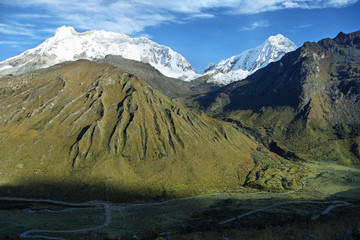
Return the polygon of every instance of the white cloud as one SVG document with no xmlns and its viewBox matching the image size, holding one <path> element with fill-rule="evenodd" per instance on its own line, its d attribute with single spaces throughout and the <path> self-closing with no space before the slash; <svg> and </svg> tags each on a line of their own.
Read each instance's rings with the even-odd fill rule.
<svg viewBox="0 0 360 240">
<path fill-rule="evenodd" d="M 205 19 L 214 18 L 215 16 L 215 15 L 207 13 L 197 13 L 199 14 L 194 14 L 190 17 L 193 18 L 200 18 Z"/>
<path fill-rule="evenodd" d="M 18 44 L 18 42 L 16 41 L 0 41 L 0 45 L 7 45 Z"/>
<path fill-rule="evenodd" d="M 33 26 L 31 25 L 26 24 L 22 24 L 15 22 L 13 22 L 9 24 L 0 23 L 0 32 L 1 34 L 10 35 L 22 35 L 24 36 L 35 37 L 34 33 L 29 28 Z"/>
<path fill-rule="evenodd" d="M 307 28 L 313 26 L 313 24 L 302 24 L 304 25 L 300 25 L 295 28 L 297 28 L 301 29 L 302 28 Z"/>
<path fill-rule="evenodd" d="M 231 10 L 233 14 L 254 14 L 264 12 L 293 8 L 309 9 L 326 8 L 338 8 L 347 6 L 357 2 L 359 0 L 299 0 L 290 0 L 286 1 L 282 0 L 241 0 L 242 7 L 238 7 Z"/>
<path fill-rule="evenodd" d="M 30 22 L 34 19 L 44 25 L 51 24 L 54 26 L 70 25 L 80 30 L 101 29 L 130 34 L 135 34 L 143 32 L 145 28 L 173 22 L 183 23 L 198 18 L 211 18 L 216 17 L 213 10 L 222 11 L 221 14 L 252 14 L 289 8 L 301 8 L 310 9 L 315 8 L 342 7 L 347 6 L 359 0 L 251 0 L 184 0 L 180 1 L 166 0 L 84 0 L 80 1 L 68 0 L 2 0 L 2 4 L 13 6 L 26 10 L 23 14 L 16 14 L 5 16 L 4 19 L 10 19 L 15 22 L 23 22 L 27 20 Z M 32 27 L 18 26 L 14 24 L 6 23 L 8 26 L 13 25 L 18 29 L 13 29 L 6 27 L 0 25 L 0 33 L 7 34 L 21 34 L 31 36 L 36 29 L 28 30 Z M 266 23 L 259 22 L 243 30 L 250 30 L 259 27 L 265 27 Z M 27 13 L 33 8 L 38 10 L 31 14 Z"/>
<path fill-rule="evenodd" d="M 50 18 L 50 16 L 49 15 L 39 14 L 23 13 L 19 14 L 13 14 L 12 17 L 18 19 L 33 19 L 38 18 L 42 19 L 46 18 Z"/>
<path fill-rule="evenodd" d="M 248 26 L 244 26 L 239 29 L 241 31 L 246 31 L 253 30 L 260 27 L 268 27 L 269 25 L 269 24 L 268 20 L 260 20 L 262 21 L 257 21 L 252 23 L 252 24 Z"/>
<path fill-rule="evenodd" d="M 10 41 L 4 40 L 6 41 L 0 41 L 0 45 L 7 45 L 5 46 L 18 49 L 22 49 L 24 44 L 25 45 L 32 44 L 32 42 L 16 41 L 12 40 Z"/>
</svg>

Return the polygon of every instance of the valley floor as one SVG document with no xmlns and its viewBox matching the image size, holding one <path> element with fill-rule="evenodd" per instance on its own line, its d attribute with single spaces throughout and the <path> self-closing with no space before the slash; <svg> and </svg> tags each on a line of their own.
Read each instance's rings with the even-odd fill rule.
<svg viewBox="0 0 360 240">
<path fill-rule="evenodd" d="M 250 189 L 244 189 L 238 193 L 211 194 L 195 197 L 159 202 L 143 202 L 127 204 L 115 203 L 109 203 L 109 222 L 105 211 L 107 203 L 98 204 L 92 203 L 84 205 L 72 206 L 60 203 L 42 202 L 10 201 L 0 200 L 0 239 L 18 239 L 21 234 L 25 237 L 33 237 L 37 235 L 47 236 L 51 239 L 221 239 L 360 239 L 360 168 L 352 166 L 341 166 L 333 164 L 315 163 L 306 163 L 308 169 L 312 169 L 311 177 L 302 181 L 303 185 L 299 190 L 283 193 L 257 192 L 246 192 Z M 58 230 L 60 233 L 35 231 L 26 236 L 24 232 L 35 229 L 42 230 Z M 76 232 L 75 229 L 88 229 L 89 231 Z"/>
</svg>

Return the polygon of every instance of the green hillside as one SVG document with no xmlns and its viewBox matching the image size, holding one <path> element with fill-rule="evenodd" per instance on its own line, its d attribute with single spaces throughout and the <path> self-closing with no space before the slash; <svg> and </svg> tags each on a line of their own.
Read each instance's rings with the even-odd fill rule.
<svg viewBox="0 0 360 240">
<path fill-rule="evenodd" d="M 207 113 L 236 123 L 249 131 L 271 150 L 289 159 L 298 160 L 330 161 L 342 164 L 358 164 L 360 160 L 359 148 L 360 138 L 360 42 L 360 31 L 349 34 L 340 33 L 335 39 L 324 39 L 317 43 L 308 42 L 302 47 L 286 55 L 279 61 L 272 64 L 250 76 L 246 80 L 232 84 L 221 89 L 217 92 L 201 96 L 196 99 L 199 104 Z"/>
<path fill-rule="evenodd" d="M 191 110 L 185 109 L 131 74 L 112 66 L 82 60 L 16 77 L 5 77 L 0 80 L 0 158 L 1 162 L 0 179 L 4 195 L 10 195 L 47 198 L 64 198 L 77 200 L 96 199 L 129 200 L 147 197 L 157 198 L 183 196 L 216 191 L 236 190 L 244 186 L 260 186 L 274 190 L 294 189 L 298 187 L 301 174 L 289 175 L 286 171 L 282 173 L 277 167 L 286 161 L 278 156 L 267 151 L 257 152 L 263 147 L 232 124 L 197 114 Z M 297 167 L 288 161 L 282 168 L 291 172 L 296 171 Z M 255 173 L 262 173 L 262 181 Z M 272 174 L 277 168 L 277 175 Z"/>
</svg>

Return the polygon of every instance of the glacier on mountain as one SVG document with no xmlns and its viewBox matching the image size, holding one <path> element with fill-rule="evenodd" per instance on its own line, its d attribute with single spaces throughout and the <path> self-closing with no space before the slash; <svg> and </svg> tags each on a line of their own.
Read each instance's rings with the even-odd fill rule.
<svg viewBox="0 0 360 240">
<path fill-rule="evenodd" d="M 264 43 L 257 47 L 245 51 L 240 54 L 221 61 L 216 65 L 210 63 L 208 67 L 204 70 L 204 74 L 209 76 L 208 82 L 214 82 L 222 85 L 226 85 L 235 81 L 243 80 L 249 75 L 253 73 L 259 69 L 264 67 L 271 63 L 279 60 L 287 53 L 295 50 L 297 47 L 294 43 L 287 38 L 280 34 L 275 35 L 277 36 L 270 36 Z"/>
<path fill-rule="evenodd" d="M 105 31 L 89 31 L 81 33 L 76 32 L 73 27 L 66 27 L 64 26 L 57 29 L 54 35 L 35 48 L 26 51 L 17 56 L 8 59 L 0 63 L 0 76 L 11 74 L 19 75 L 31 71 L 52 66 L 56 64 L 68 61 L 75 61 L 81 59 L 95 60 L 104 58 L 107 55 L 118 55 L 125 58 L 150 64 L 166 76 L 181 79 L 185 81 L 190 81 L 207 74 L 208 78 L 207 82 L 212 82 L 223 85 L 244 79 L 249 75 L 275 61 L 279 60 L 287 53 L 293 51 L 297 48 L 294 43 L 282 35 L 271 36 L 262 44 L 255 48 L 247 50 L 240 54 L 219 62 L 217 65 L 210 63 L 203 72 L 203 74 L 197 74 L 188 61 L 180 54 L 166 46 L 160 45 L 146 38 L 132 38 L 124 34 Z"/>
<path fill-rule="evenodd" d="M 184 57 L 167 46 L 160 45 L 146 38 L 132 38 L 124 34 L 105 31 L 90 31 L 82 33 L 77 33 L 73 27 L 66 27 L 64 26 L 57 29 L 54 35 L 38 46 L 32 49 L 26 51 L 19 55 L 6 60 L 0 63 L 0 76 L 8 74 L 20 74 L 37 69 L 44 68 L 67 61 L 74 61 L 80 59 L 94 60 L 103 58 L 108 54 L 119 55 L 125 58 L 150 64 L 166 76 L 189 81 L 200 76 L 195 71 Z"/>
</svg>

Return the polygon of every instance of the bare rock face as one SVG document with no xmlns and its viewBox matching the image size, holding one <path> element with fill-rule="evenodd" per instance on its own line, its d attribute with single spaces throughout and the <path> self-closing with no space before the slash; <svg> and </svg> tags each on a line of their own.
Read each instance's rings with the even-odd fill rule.
<svg viewBox="0 0 360 240">
<path fill-rule="evenodd" d="M 348 34 L 341 33 L 333 39 L 324 39 L 317 43 L 307 42 L 300 48 L 293 52 L 286 54 L 280 61 L 273 63 L 258 71 L 241 82 L 237 82 L 222 88 L 216 93 L 211 93 L 198 99 L 198 102 L 212 114 L 217 115 L 225 115 L 253 129 L 257 132 L 268 145 L 273 141 L 286 150 L 297 153 L 302 159 L 325 160 L 330 160 L 350 163 L 359 162 L 356 152 L 350 147 L 359 144 L 360 127 L 360 31 Z"/>
</svg>

